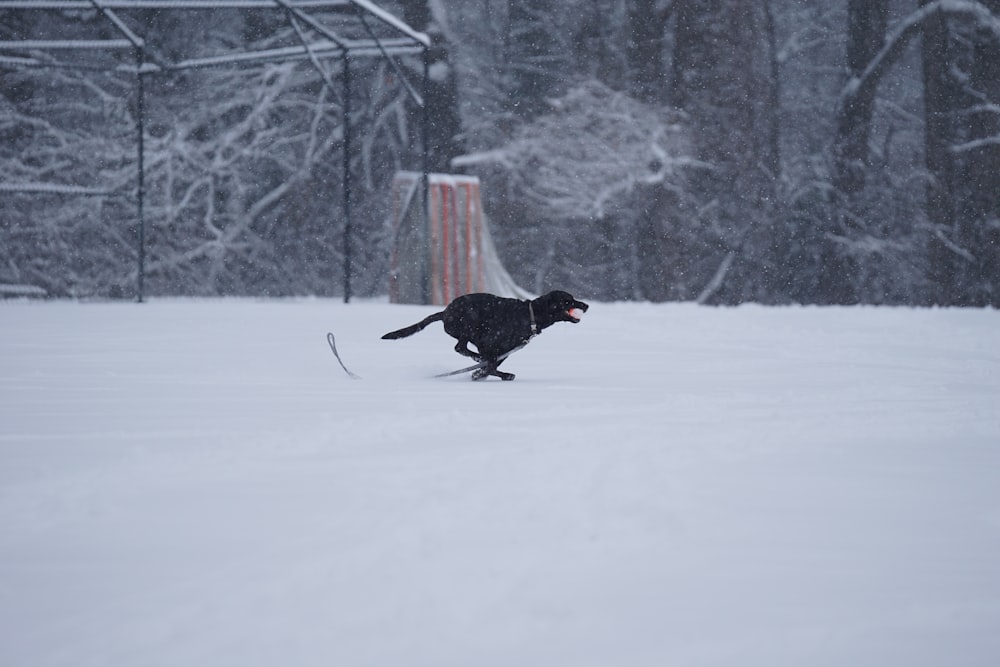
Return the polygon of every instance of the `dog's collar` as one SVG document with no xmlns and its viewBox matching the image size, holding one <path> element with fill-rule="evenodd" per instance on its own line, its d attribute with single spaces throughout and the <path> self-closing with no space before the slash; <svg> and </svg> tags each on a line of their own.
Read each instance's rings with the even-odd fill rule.
<svg viewBox="0 0 1000 667">
<path fill-rule="evenodd" d="M 529 310 L 530 320 L 530 332 L 531 338 L 535 336 L 539 333 L 535 318 L 535 317 L 531 300 L 528 300 L 527 302 Z"/>
</svg>

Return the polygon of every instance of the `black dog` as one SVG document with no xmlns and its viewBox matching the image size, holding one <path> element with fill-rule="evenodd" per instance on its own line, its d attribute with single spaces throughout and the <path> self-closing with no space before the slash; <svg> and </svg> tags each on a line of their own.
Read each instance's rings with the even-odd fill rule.
<svg viewBox="0 0 1000 667">
<path fill-rule="evenodd" d="M 429 316 L 417 324 L 385 334 L 382 339 L 397 339 L 410 336 L 434 322 L 443 320 L 445 332 L 458 340 L 454 350 L 485 364 L 475 370 L 472 377 L 476 380 L 493 375 L 505 380 L 513 380 L 515 375 L 497 370 L 498 366 L 511 354 L 525 345 L 544 329 L 560 321 L 578 323 L 579 319 L 571 313 L 576 309 L 587 311 L 589 306 L 563 291 L 553 291 L 533 300 L 506 298 L 484 293 L 469 294 L 456 298 L 444 310 Z M 477 353 L 468 348 L 469 342 L 476 346 Z"/>
</svg>

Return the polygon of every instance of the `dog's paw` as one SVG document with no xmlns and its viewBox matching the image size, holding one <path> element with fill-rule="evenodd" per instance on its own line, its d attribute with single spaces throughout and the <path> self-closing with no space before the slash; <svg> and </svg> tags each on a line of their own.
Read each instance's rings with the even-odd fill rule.
<svg viewBox="0 0 1000 667">
<path fill-rule="evenodd" d="M 513 373 L 509 373 L 497 370 L 495 369 L 481 368 L 476 370 L 472 373 L 471 378 L 474 382 L 485 378 L 494 375 L 505 381 L 510 381 L 515 379 L 515 375 Z"/>
</svg>

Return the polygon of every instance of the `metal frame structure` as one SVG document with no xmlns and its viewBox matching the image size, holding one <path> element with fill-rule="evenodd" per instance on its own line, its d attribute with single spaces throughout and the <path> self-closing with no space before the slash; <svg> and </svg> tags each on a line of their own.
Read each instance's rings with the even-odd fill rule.
<svg viewBox="0 0 1000 667">
<path fill-rule="evenodd" d="M 137 302 L 144 299 L 145 256 L 144 184 L 145 174 L 144 136 L 145 94 L 145 76 L 201 68 L 308 59 L 330 91 L 336 93 L 335 83 L 321 62 L 328 58 L 340 58 L 342 62 L 343 132 L 343 205 L 344 302 L 351 299 L 351 183 L 350 170 L 351 148 L 351 58 L 384 57 L 398 76 L 407 93 L 422 110 L 422 162 L 424 210 L 427 215 L 428 117 L 425 99 L 428 88 L 430 38 L 368 0 L 0 0 L 0 10 L 59 11 L 63 10 L 96 11 L 123 37 L 116 39 L 75 40 L 31 39 L 0 41 L 0 68 L 63 68 L 101 70 L 105 68 L 77 62 L 67 62 L 51 57 L 51 53 L 69 50 L 95 50 L 132 49 L 135 61 L 134 67 L 117 66 L 114 70 L 135 74 L 137 103 L 137 155 L 136 200 L 138 240 Z M 137 26 L 128 20 L 128 11 L 171 10 L 189 11 L 234 9 L 282 12 L 300 43 L 296 46 L 260 50 L 234 51 L 223 55 L 188 59 L 170 62 L 155 51 Z M 110 194 L 99 190 L 41 183 L 2 183 L 0 191 L 61 193 L 71 195 L 93 195 Z M 315 16 L 322 12 L 325 16 L 334 11 L 340 24 L 355 20 L 363 28 L 364 38 L 347 38 Z M 408 79 L 395 57 L 421 55 L 423 80 L 419 91 Z M 48 60 L 32 56 L 30 52 L 46 52 Z M 377 36 L 373 23 L 389 36 Z M 23 56 L 5 55 L 10 51 L 30 53 Z"/>
</svg>

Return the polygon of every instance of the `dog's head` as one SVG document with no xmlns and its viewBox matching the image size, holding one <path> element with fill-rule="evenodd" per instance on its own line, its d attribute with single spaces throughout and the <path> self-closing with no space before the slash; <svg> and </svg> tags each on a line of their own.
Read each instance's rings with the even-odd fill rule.
<svg viewBox="0 0 1000 667">
<path fill-rule="evenodd" d="M 533 306 L 539 315 L 544 314 L 544 318 L 552 322 L 563 321 L 574 323 L 578 323 L 580 320 L 578 311 L 586 312 L 590 306 L 586 303 L 577 300 L 570 294 L 564 291 L 556 290 L 539 297 L 533 301 Z"/>
</svg>

